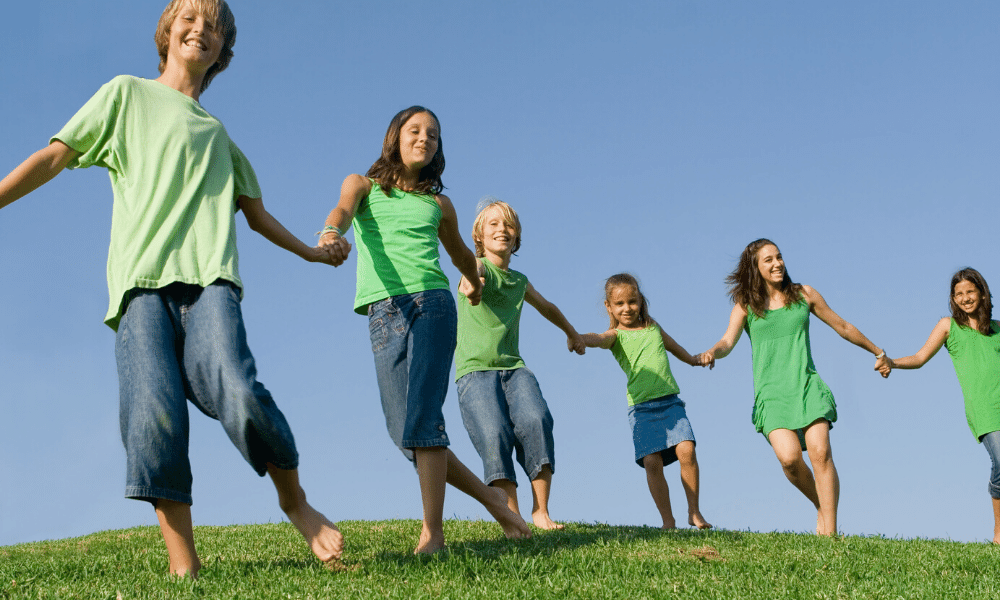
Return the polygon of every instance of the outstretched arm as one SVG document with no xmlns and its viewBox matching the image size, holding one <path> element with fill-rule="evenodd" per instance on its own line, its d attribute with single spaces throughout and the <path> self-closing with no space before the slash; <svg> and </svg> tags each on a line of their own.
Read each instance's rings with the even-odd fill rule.
<svg viewBox="0 0 1000 600">
<path fill-rule="evenodd" d="M 10 204 L 38 188 L 52 179 L 80 154 L 59 140 L 55 140 L 47 146 L 35 152 L 17 167 L 0 182 L 0 209 Z"/>
<path fill-rule="evenodd" d="M 471 287 L 466 296 L 472 306 L 479 304 L 482 292 L 482 284 L 478 275 L 478 262 L 475 256 L 465 243 L 459 232 L 456 213 L 450 200 L 447 196 L 438 194 L 435 198 L 442 212 L 438 233 L 440 241 L 451 258 L 454 265 L 466 279 Z"/>
<path fill-rule="evenodd" d="M 581 335 L 581 338 L 586 347 L 594 347 L 606 349 L 610 349 L 613 345 L 617 337 L 617 333 L 615 329 L 610 329 L 605 332 L 600 334 L 596 333 L 586 333 Z"/>
<path fill-rule="evenodd" d="M 918 369 L 928 362 L 940 349 L 946 341 L 950 330 L 950 318 L 942 318 L 935 326 L 928 339 L 920 350 L 916 354 L 898 359 L 887 359 L 888 363 L 891 368 L 907 369 Z"/>
<path fill-rule="evenodd" d="M 560 310 L 555 305 L 544 298 L 529 282 L 526 287 L 525 294 L 525 300 L 532 306 L 545 318 L 565 332 L 567 336 L 567 346 L 570 351 L 574 351 L 581 355 L 585 353 L 586 345 L 578 332 L 571 325 Z"/>
<path fill-rule="evenodd" d="M 803 285 L 803 292 L 813 313 L 846 340 L 872 353 L 876 358 L 875 370 L 879 371 L 883 377 L 888 377 L 891 370 L 890 366 L 883 350 L 876 346 L 854 326 L 845 320 L 832 310 L 818 291 L 807 285 Z"/>
<path fill-rule="evenodd" d="M 680 360 L 692 366 L 714 366 L 714 358 L 709 362 L 703 362 L 702 355 L 696 357 L 691 355 L 661 328 L 660 329 L 661 334 L 665 349 Z"/>
<path fill-rule="evenodd" d="M 329 213 L 319 239 L 318 246 L 326 248 L 334 256 L 342 261 L 346 259 L 352 247 L 342 236 L 346 233 L 350 226 L 359 204 L 371 191 L 371 180 L 358 174 L 352 174 L 347 177 L 342 184 L 340 196 L 337 206 Z"/>
<path fill-rule="evenodd" d="M 276 245 L 293 253 L 310 262 L 322 262 L 335 266 L 342 264 L 343 258 L 336 255 L 326 248 L 308 246 L 291 233 L 275 218 L 265 209 L 261 198 L 252 198 L 245 196 L 239 196 L 238 202 L 250 228 L 258 233 Z"/>
<path fill-rule="evenodd" d="M 726 331 L 723 336 L 712 348 L 696 357 L 702 365 L 706 365 L 713 369 L 715 360 L 726 357 L 732 350 L 741 337 L 745 321 L 747 317 L 747 311 L 741 304 L 735 304 L 732 310 L 729 323 Z"/>
</svg>

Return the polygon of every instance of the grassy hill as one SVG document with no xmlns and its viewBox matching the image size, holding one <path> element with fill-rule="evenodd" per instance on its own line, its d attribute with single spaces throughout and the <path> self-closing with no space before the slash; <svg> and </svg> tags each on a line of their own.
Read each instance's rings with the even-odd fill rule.
<svg viewBox="0 0 1000 600">
<path fill-rule="evenodd" d="M 203 566 L 198 582 L 166 576 L 167 555 L 157 529 L 148 527 L 102 532 L 74 539 L 0 547 L 0 599 L 28 598 L 145 599 L 182 598 L 240 599 L 315 598 L 682 598 L 686 599 L 785 598 L 808 599 L 873 598 L 1000 598 L 1000 549 L 988 544 L 967 544 L 936 540 L 898 540 L 875 537 L 818 538 L 809 534 L 679 530 L 665 533 L 653 528 L 570 523 L 563 532 L 536 532 L 534 539 L 516 542 L 502 539 L 496 524 L 476 521 L 446 521 L 449 552 L 424 559 L 411 554 L 419 529 L 419 521 L 339 522 L 348 542 L 342 569 L 334 571 L 315 561 L 289 523 L 195 528 Z"/>
</svg>

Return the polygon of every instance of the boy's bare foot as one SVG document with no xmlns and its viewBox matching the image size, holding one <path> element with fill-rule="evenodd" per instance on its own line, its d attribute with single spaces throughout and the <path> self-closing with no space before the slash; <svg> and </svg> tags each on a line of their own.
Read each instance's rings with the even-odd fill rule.
<svg viewBox="0 0 1000 600">
<path fill-rule="evenodd" d="M 190 565 L 175 565 L 171 563 L 168 568 L 168 574 L 183 578 L 187 577 L 194 580 L 198 579 L 198 572 L 200 571 L 201 565 L 200 561 L 196 557 L 194 564 Z"/>
<path fill-rule="evenodd" d="M 670 521 L 672 522 L 664 522 L 664 523 L 661 527 L 662 530 L 674 530 L 676 529 L 676 525 L 675 521 Z"/>
<path fill-rule="evenodd" d="M 564 525 L 556 522 L 552 521 L 548 513 L 542 511 L 532 512 L 533 523 L 537 527 L 546 530 L 555 530 L 564 529 Z"/>
<path fill-rule="evenodd" d="M 713 526 L 705 520 L 703 516 L 698 512 L 689 514 L 688 524 L 692 526 L 702 530 L 707 529 L 711 529 Z"/>
<path fill-rule="evenodd" d="M 531 531 L 521 516 L 511 511 L 507 506 L 508 498 L 507 494 L 504 490 L 494 487 L 489 487 L 492 496 L 484 505 L 497 522 L 500 524 L 506 537 L 510 539 L 519 539 L 532 537 Z"/>
<path fill-rule="evenodd" d="M 293 524 L 303 536 L 309 545 L 311 550 L 318 559 L 324 562 L 328 562 L 333 559 L 341 559 L 343 550 L 343 536 L 339 529 L 322 514 L 317 511 L 303 500 L 297 508 L 286 510 L 285 513 Z"/>
<path fill-rule="evenodd" d="M 433 535 L 426 527 L 423 527 L 418 542 L 418 544 L 414 551 L 414 554 L 422 554 L 429 555 L 447 549 L 442 531 Z"/>
</svg>

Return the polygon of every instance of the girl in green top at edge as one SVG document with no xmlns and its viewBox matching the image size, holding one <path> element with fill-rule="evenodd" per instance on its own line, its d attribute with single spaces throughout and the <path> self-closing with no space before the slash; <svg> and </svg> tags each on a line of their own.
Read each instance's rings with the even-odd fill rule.
<svg viewBox="0 0 1000 600">
<path fill-rule="evenodd" d="M 416 462 L 423 508 L 423 524 L 415 553 L 431 554 L 446 547 L 442 525 L 446 481 L 482 503 L 502 527 L 508 538 L 524 538 L 532 536 L 523 519 L 509 510 L 505 491 L 485 485 L 449 450 L 442 409 L 447 392 L 456 339 L 457 320 L 455 302 L 439 262 L 439 240 L 456 266 L 472 285 L 466 296 L 473 305 L 478 304 L 482 291 L 475 257 L 460 237 L 455 210 L 449 198 L 442 193 L 441 175 L 445 165 L 438 118 L 426 108 L 414 105 L 394 115 L 384 139 L 382 153 L 365 176 L 352 174 L 344 180 L 338 205 L 330 213 L 320 239 L 321 246 L 342 244 L 342 234 L 353 224 L 358 256 L 356 312 L 368 315 L 371 340 L 383 410 L 391 439 L 409 460 Z"/>
<path fill-rule="evenodd" d="M 735 269 L 726 279 L 734 305 L 727 330 L 721 340 L 701 356 L 712 362 L 729 354 L 746 328 L 752 343 L 755 401 L 752 416 L 756 430 L 767 437 L 787 477 L 818 509 L 816 534 L 833 536 L 837 531 L 837 511 L 840 487 L 829 438 L 829 431 L 837 417 L 834 399 L 829 389 L 819 376 L 812 361 L 809 339 L 809 313 L 814 314 L 848 341 L 873 353 L 877 360 L 876 366 L 887 376 L 889 368 L 884 354 L 856 328 L 834 312 L 817 290 L 806 285 L 793 283 L 785 268 L 782 256 L 776 245 L 768 239 L 757 239 L 745 248 Z M 813 468 L 811 473 L 802 456 L 802 450 L 807 451 Z"/>
<path fill-rule="evenodd" d="M 1000 334 L 1000 323 L 992 319 L 992 303 L 989 288 L 983 276 L 976 269 L 964 268 L 953 275 L 950 288 L 950 307 L 952 316 L 940 319 L 924 345 L 916 354 L 895 360 L 889 359 L 883 368 L 916 369 L 921 367 L 945 345 L 951 357 L 964 396 L 967 421 L 975 438 L 983 444 L 990 456 L 992 468 L 988 489 L 992 502 L 994 517 L 994 544 L 1000 544 Z"/>
</svg>

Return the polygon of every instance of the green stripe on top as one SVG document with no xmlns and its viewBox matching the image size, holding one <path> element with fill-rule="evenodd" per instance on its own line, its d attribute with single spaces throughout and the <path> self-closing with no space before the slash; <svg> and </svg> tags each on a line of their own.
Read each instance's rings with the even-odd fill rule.
<svg viewBox="0 0 1000 600">
<path fill-rule="evenodd" d="M 470 304 L 464 294 L 459 293 L 458 312 L 458 344 L 456 350 L 456 380 L 472 371 L 507 370 L 521 368 L 526 366 L 519 354 L 519 324 L 528 280 L 522 273 L 512 270 L 504 271 L 485 258 L 479 258 L 484 267 L 484 283 L 481 302 L 476 307 Z"/>
<path fill-rule="evenodd" d="M 612 353 L 628 377 L 627 394 L 629 406 L 673 394 L 679 394 L 679 388 L 672 374 L 659 326 L 654 324 L 640 330 L 616 330 L 616 339 L 611 348 Z"/>
<path fill-rule="evenodd" d="M 986 433 L 1000 430 L 1000 325 L 996 320 L 990 325 L 994 335 L 987 336 L 972 328 L 960 326 L 952 318 L 946 343 L 964 396 L 966 416 L 970 429 L 977 440 Z"/>
<path fill-rule="evenodd" d="M 360 314 L 366 314 L 368 304 L 394 296 L 436 289 L 449 289 L 449 283 L 440 266 L 438 229 L 442 214 L 434 196 L 410 193 L 395 189 L 387 196 L 377 183 L 372 182 L 372 191 L 360 204 L 353 220 L 357 250 L 357 288 L 354 309 Z"/>
</svg>

